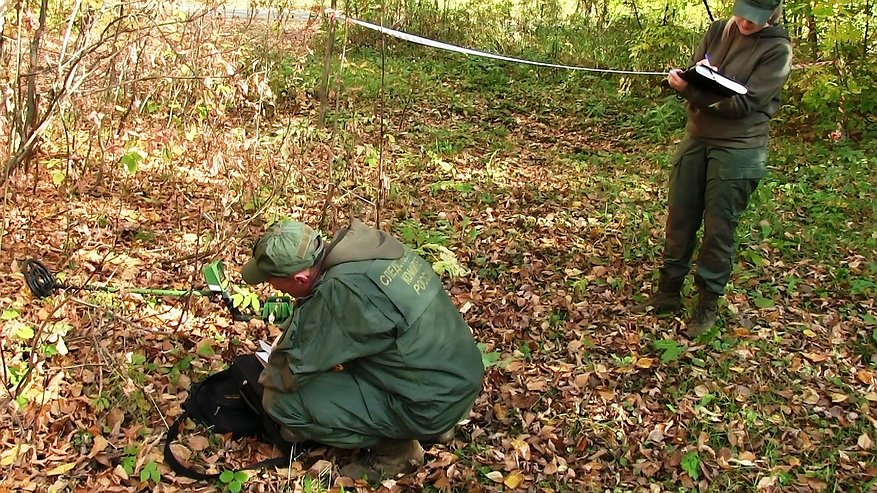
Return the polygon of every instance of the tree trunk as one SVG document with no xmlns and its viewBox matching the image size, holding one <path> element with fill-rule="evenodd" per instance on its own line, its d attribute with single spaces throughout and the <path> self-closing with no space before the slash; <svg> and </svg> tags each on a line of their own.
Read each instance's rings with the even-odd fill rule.
<svg viewBox="0 0 877 493">
<path fill-rule="evenodd" d="M 9 2 L 9 0 L 0 0 L 0 33 L 4 33 L 5 23 L 5 17 Z M 3 53 L 4 43 L 5 37 L 0 35 L 0 59 L 4 58 L 3 57 Z"/>
<path fill-rule="evenodd" d="M 639 15 L 637 4 L 636 5 L 636 0 L 631 0 L 631 4 L 634 15 L 639 28 L 642 29 L 643 26 Z"/>
<path fill-rule="evenodd" d="M 807 3 L 805 13 L 805 21 L 808 29 L 807 38 L 811 53 L 814 57 L 818 57 L 819 51 L 818 41 L 817 24 L 816 19 L 812 12 L 811 6 Z"/>
<path fill-rule="evenodd" d="M 869 31 L 871 15 L 871 0 L 866 0 L 865 11 L 865 21 L 863 41 L 863 46 L 862 59 L 866 61 L 868 50 L 868 43 Z"/>
<path fill-rule="evenodd" d="M 30 47 L 28 73 L 26 77 L 27 83 L 25 110 L 25 118 L 18 149 L 15 155 L 17 160 L 11 167 L 7 164 L 6 175 L 23 165 L 26 171 L 29 167 L 30 159 L 37 142 L 33 141 L 31 145 L 27 145 L 29 138 L 35 131 L 38 118 L 38 98 L 36 80 L 38 70 L 40 45 L 45 26 L 48 0 L 41 0 L 38 28 L 34 32 Z"/>
<path fill-rule="evenodd" d="M 702 0 L 706 10 L 709 18 L 711 22 L 715 21 L 714 17 L 709 7 L 707 0 Z"/>
<path fill-rule="evenodd" d="M 326 113 L 328 93 L 328 81 L 330 65 L 334 42 L 335 20 L 333 16 L 330 16 L 328 22 L 329 22 L 327 35 L 327 41 L 324 53 L 323 64 L 323 68 L 319 98 L 320 98 L 320 107 L 318 123 L 321 127 L 325 126 Z M 331 9 L 334 11 L 337 5 L 337 0 L 331 0 Z"/>
</svg>

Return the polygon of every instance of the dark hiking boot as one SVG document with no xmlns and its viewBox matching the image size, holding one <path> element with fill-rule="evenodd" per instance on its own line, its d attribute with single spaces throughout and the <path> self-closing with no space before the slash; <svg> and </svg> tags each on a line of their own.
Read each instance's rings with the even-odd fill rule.
<svg viewBox="0 0 877 493">
<path fill-rule="evenodd" d="M 340 469 L 341 475 L 356 479 L 364 478 L 371 483 L 377 483 L 383 478 L 394 477 L 399 474 L 408 474 L 418 469 L 424 463 L 424 451 L 420 444 L 417 440 L 384 440 L 375 445 L 366 456 L 357 459 Z"/>
<path fill-rule="evenodd" d="M 717 305 L 720 295 L 703 290 L 701 290 L 695 310 L 690 320 L 686 323 L 685 328 L 686 335 L 692 339 L 709 329 L 715 324 L 717 316 Z"/>
<path fill-rule="evenodd" d="M 282 439 L 286 440 L 287 442 L 294 443 L 301 443 L 307 441 L 299 436 L 289 429 L 283 426 L 279 426 L 279 433 Z"/>
<path fill-rule="evenodd" d="M 420 442 L 428 444 L 441 444 L 445 445 L 450 444 L 454 440 L 457 427 L 467 422 L 472 412 L 472 405 L 467 410 L 456 424 L 444 432 L 438 435 L 434 435 L 426 437 L 420 437 Z"/>
<path fill-rule="evenodd" d="M 456 425 L 448 430 L 440 434 L 423 437 L 421 437 L 420 442 L 428 444 L 450 444 L 455 438 Z"/>
<path fill-rule="evenodd" d="M 632 307 L 630 312 L 637 313 L 645 313 L 650 307 L 655 314 L 665 314 L 677 312 L 682 308 L 682 302 L 680 292 L 685 278 L 669 279 L 662 275 L 659 281 L 657 292 L 652 294 L 648 299 L 641 303 Z"/>
<path fill-rule="evenodd" d="M 440 435 L 435 439 L 435 443 L 443 444 L 447 444 L 453 441 L 455 436 L 455 432 L 456 426 L 455 426 Z"/>
</svg>

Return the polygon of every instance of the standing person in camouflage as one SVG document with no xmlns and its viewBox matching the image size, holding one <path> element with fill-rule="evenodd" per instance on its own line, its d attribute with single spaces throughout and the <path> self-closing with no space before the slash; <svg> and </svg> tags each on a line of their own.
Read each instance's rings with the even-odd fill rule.
<svg viewBox="0 0 877 493">
<path fill-rule="evenodd" d="M 787 31 L 777 24 L 781 17 L 781 0 L 736 0 L 731 19 L 714 22 L 693 53 L 692 63 L 706 63 L 746 86 L 748 94 L 722 98 L 692 86 L 680 77 L 681 70 L 675 69 L 668 74 L 668 83 L 687 103 L 688 118 L 685 137 L 679 145 L 670 179 L 669 207 L 663 261 L 657 290 L 643 303 L 632 308 L 635 313 L 651 308 L 657 313 L 671 313 L 682 309 L 680 290 L 690 269 L 697 233 L 703 222 L 703 239 L 699 252 L 695 282 L 700 294 L 694 313 L 685 328 L 688 337 L 694 337 L 713 326 L 717 316 L 717 303 L 731 274 L 735 245 L 735 229 L 751 195 L 766 172 L 769 120 L 779 110 L 781 90 L 790 73 L 792 51 Z"/>
<path fill-rule="evenodd" d="M 373 480 L 415 470 L 425 459 L 419 440 L 437 441 L 438 436 L 452 434 L 455 425 L 468 414 L 480 389 L 484 371 L 481 356 L 470 330 L 427 261 L 389 235 L 355 220 L 349 228 L 339 230 L 327 245 L 316 231 L 297 221 L 283 220 L 273 225 L 255 244 L 253 255 L 240 272 L 245 282 L 252 285 L 265 282 L 297 299 L 295 309 L 271 353 L 259 381 L 265 386 L 263 405 L 268 414 L 281 426 L 281 434 L 290 441 L 313 441 L 345 449 L 369 449 L 369 454 L 342 468 L 342 475 Z"/>
</svg>

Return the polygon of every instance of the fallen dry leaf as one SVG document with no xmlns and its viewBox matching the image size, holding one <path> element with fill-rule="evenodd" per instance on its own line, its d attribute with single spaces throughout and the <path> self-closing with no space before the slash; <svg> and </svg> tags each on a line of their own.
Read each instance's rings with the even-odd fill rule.
<svg viewBox="0 0 877 493">
<path fill-rule="evenodd" d="M 771 475 L 771 476 L 762 477 L 758 482 L 756 488 L 760 490 L 772 488 L 776 485 L 777 478 L 779 477 Z"/>
<path fill-rule="evenodd" d="M 187 438 L 187 444 L 189 448 L 193 451 L 199 451 L 207 449 L 209 446 L 209 441 L 206 437 L 199 435 L 195 435 Z"/>
<path fill-rule="evenodd" d="M 64 474 L 68 472 L 76 466 L 76 462 L 72 462 L 68 463 L 65 463 L 50 469 L 45 473 L 50 476 L 51 476 Z"/>
<path fill-rule="evenodd" d="M 503 483 L 504 479 L 502 473 L 498 471 L 491 471 L 485 475 L 487 478 L 497 483 Z"/>
<path fill-rule="evenodd" d="M 105 450 L 110 443 L 101 435 L 94 436 L 94 442 L 91 449 L 90 453 L 88 455 L 89 458 L 93 458 L 97 455 Z"/>
<path fill-rule="evenodd" d="M 521 459 L 525 461 L 531 460 L 531 450 L 529 444 L 521 438 L 516 438 L 511 442 L 517 456 Z"/>
<path fill-rule="evenodd" d="M 820 398 L 818 392 L 817 394 L 814 390 L 809 388 L 804 390 L 803 397 L 803 401 L 807 404 L 814 405 L 818 403 Z"/>
<path fill-rule="evenodd" d="M 516 489 L 520 485 L 523 480 L 523 476 L 520 470 L 516 470 L 507 475 L 503 483 L 507 487 L 512 489 Z"/>
<path fill-rule="evenodd" d="M 825 490 L 828 486 L 828 482 L 815 478 L 809 477 L 806 479 L 806 483 L 813 491 L 821 491 Z"/>
<path fill-rule="evenodd" d="M 0 453 L 0 465 L 5 466 L 11 465 L 18 459 L 19 455 L 26 453 L 31 447 L 31 445 L 18 443 L 12 446 L 11 448 Z"/>
<path fill-rule="evenodd" d="M 828 356 L 822 354 L 810 352 L 801 353 L 804 357 L 812 362 L 817 363 L 825 361 L 828 359 Z"/>
<path fill-rule="evenodd" d="M 663 442 L 665 437 L 661 429 L 657 427 L 651 431 L 648 435 L 648 440 L 655 443 L 659 443 Z"/>
<path fill-rule="evenodd" d="M 171 450 L 175 456 L 179 459 L 183 461 L 187 461 L 191 459 L 192 455 L 192 451 L 187 447 L 181 444 L 177 443 L 172 443 L 170 446 Z"/>
<path fill-rule="evenodd" d="M 848 395 L 843 393 L 832 392 L 829 394 L 832 401 L 832 402 L 837 403 L 843 402 L 847 400 L 849 396 Z"/>
<path fill-rule="evenodd" d="M 333 463 L 326 460 L 321 459 L 317 461 L 308 469 L 307 474 L 314 478 L 320 478 L 328 474 L 332 471 L 333 467 Z"/>
<path fill-rule="evenodd" d="M 867 433 L 864 433 L 858 437 L 857 443 L 859 447 L 863 450 L 868 451 L 872 449 L 873 443 L 870 437 Z"/>
<path fill-rule="evenodd" d="M 603 400 L 606 401 L 612 401 L 614 400 L 616 395 L 614 389 L 599 389 L 598 393 Z"/>
</svg>

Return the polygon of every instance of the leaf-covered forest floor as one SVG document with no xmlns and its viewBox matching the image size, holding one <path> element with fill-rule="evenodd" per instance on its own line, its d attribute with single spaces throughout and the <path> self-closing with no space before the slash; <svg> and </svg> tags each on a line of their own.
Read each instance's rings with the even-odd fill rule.
<svg viewBox="0 0 877 493">
<path fill-rule="evenodd" d="M 373 52 L 352 49 L 336 93 L 339 102 L 328 130 L 316 129 L 318 56 L 306 57 L 298 83 L 254 129 L 247 107 L 207 122 L 210 126 L 174 128 L 162 112 L 137 116 L 124 135 L 148 156 L 128 171 L 117 161 L 130 147 L 111 148 L 101 167 L 74 166 L 75 179 L 53 180 L 51 159 L 64 161 L 62 144 L 45 142 L 35 169 L 12 176 L 4 192 L 1 283 L 3 372 L 0 491 L 230 491 L 230 483 L 205 484 L 175 477 L 161 459 L 164 434 L 193 383 L 277 331 L 259 321 L 235 322 L 217 300 L 78 291 L 35 300 L 17 269 L 24 258 L 39 258 L 73 285 L 84 282 L 131 287 L 200 287 L 199 266 L 215 257 L 224 260 L 234 284 L 252 241 L 277 214 L 291 214 L 333 232 L 352 213 L 373 224 L 382 188 L 381 225 L 412 245 L 446 245 L 467 272 L 444 281 L 483 348 L 488 374 L 469 421 L 459 427 L 454 443 L 429 447 L 426 464 L 415 473 L 383 484 L 389 491 L 872 491 L 877 473 L 874 442 L 877 438 L 877 308 L 877 235 L 875 155 L 860 145 L 799 138 L 779 125 L 770 168 L 741 224 L 739 254 L 717 328 L 694 341 L 683 337 L 680 318 L 630 314 L 627 308 L 652 290 L 661 251 L 668 171 L 684 117 L 677 101 L 654 91 L 643 99 L 619 88 L 619 80 L 532 70 L 398 47 L 386 61 L 384 98 L 380 98 L 380 58 Z M 370 491 L 365 484 L 338 478 L 334 471 L 347 455 L 323 448 L 301 451 L 289 469 L 250 472 L 244 491 Z M 219 472 L 276 454 L 269 446 L 190 430 L 176 451 Z M 690 283 L 684 289 L 690 306 L 694 297 Z M 383 155 L 376 146 L 383 125 Z M 378 187 L 381 166 L 387 179 Z"/>
</svg>

